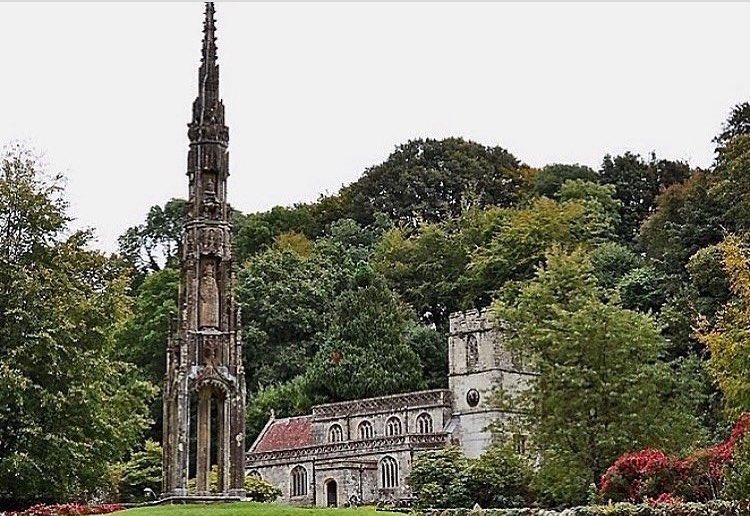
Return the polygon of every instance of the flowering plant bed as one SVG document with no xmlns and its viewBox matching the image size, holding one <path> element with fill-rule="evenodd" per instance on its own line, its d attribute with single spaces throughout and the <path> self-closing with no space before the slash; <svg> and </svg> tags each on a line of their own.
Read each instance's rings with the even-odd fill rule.
<svg viewBox="0 0 750 516">
<path fill-rule="evenodd" d="M 37 504 L 23 511 L 6 513 L 6 516 L 69 516 L 99 514 L 105 514 L 123 510 L 124 506 L 120 504 L 109 504 L 91 505 L 80 503 L 68 503 L 64 504 Z"/>
</svg>

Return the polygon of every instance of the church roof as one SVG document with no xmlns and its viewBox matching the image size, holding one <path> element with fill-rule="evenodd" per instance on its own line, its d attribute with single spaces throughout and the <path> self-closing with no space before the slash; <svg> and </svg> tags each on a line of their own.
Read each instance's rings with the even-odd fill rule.
<svg viewBox="0 0 750 516">
<path fill-rule="evenodd" d="M 259 437 L 254 444 L 251 450 L 253 452 L 265 452 L 292 449 L 313 445 L 312 416 L 308 415 L 306 416 L 277 419 L 271 419 L 266 426 Z"/>
</svg>

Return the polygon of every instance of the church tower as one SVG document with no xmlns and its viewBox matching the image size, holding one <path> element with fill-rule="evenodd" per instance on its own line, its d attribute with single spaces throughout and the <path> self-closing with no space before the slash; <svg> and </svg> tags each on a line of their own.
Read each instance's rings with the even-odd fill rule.
<svg viewBox="0 0 750 516">
<path fill-rule="evenodd" d="M 228 155 L 228 129 L 225 123 L 223 103 L 220 99 L 213 2 L 206 3 L 201 64 L 199 70 L 198 95 L 193 104 L 192 119 L 188 125 L 189 149 L 187 163 L 188 191 L 188 215 L 182 231 L 181 254 L 181 276 L 177 319 L 167 344 L 167 368 L 164 387 L 163 480 L 163 497 L 206 496 L 210 493 L 209 476 L 212 466 L 217 466 L 219 495 L 244 497 L 245 420 L 245 385 L 237 305 L 233 296 L 234 282 L 229 205 L 227 201 Z M 196 491 L 188 493 L 188 477 L 196 477 Z"/>
</svg>

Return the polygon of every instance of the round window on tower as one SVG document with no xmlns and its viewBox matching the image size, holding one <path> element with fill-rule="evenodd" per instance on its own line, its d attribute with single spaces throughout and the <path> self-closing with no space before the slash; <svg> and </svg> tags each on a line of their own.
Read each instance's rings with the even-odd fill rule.
<svg viewBox="0 0 750 516">
<path fill-rule="evenodd" d="M 467 393 L 466 398 L 467 402 L 470 407 L 476 407 L 478 404 L 480 400 L 480 396 L 479 392 L 475 389 L 470 389 Z"/>
</svg>

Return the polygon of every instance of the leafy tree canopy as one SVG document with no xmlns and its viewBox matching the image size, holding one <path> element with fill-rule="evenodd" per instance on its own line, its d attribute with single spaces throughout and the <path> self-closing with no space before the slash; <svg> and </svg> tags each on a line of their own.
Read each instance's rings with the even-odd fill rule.
<svg viewBox="0 0 750 516">
<path fill-rule="evenodd" d="M 627 152 L 625 154 L 613 157 L 609 155 L 605 156 L 599 174 L 601 183 L 611 185 L 615 188 L 614 197 L 621 203 L 620 214 L 621 221 L 618 232 L 622 243 L 631 243 L 637 235 L 642 222 L 656 209 L 656 200 L 660 193 L 670 186 L 682 182 L 690 176 L 690 169 L 686 163 L 657 158 L 653 153 L 647 162 L 639 155 Z"/>
<path fill-rule="evenodd" d="M 527 412 L 516 421 L 529 432 L 543 456 L 563 456 L 588 472 L 588 483 L 596 482 L 609 464 L 620 454 L 635 447 L 660 445 L 674 450 L 688 444 L 695 435 L 695 424 L 687 405 L 681 402 L 676 381 L 669 367 L 658 359 L 666 344 L 653 321 L 647 316 L 603 302 L 588 253 L 581 249 L 565 252 L 558 249 L 548 255 L 546 265 L 508 301 L 499 300 L 494 306 L 495 314 L 510 325 L 512 331 L 509 346 L 529 357 L 530 366 L 540 374 L 523 394 L 504 393 L 499 402 L 501 406 L 508 403 Z"/>
<path fill-rule="evenodd" d="M 118 240 L 120 254 L 130 263 L 139 274 L 141 278 L 149 273 L 159 271 L 168 266 L 176 266 L 177 254 L 187 207 L 186 201 L 182 199 L 172 199 L 163 206 L 155 206 L 151 207 L 144 223 L 128 228 Z"/>
<path fill-rule="evenodd" d="M 62 500 L 83 497 L 102 486 L 110 461 L 123 457 L 136 442 L 148 422 L 146 402 L 152 393 L 147 383 L 140 381 L 132 367 L 113 358 L 114 330 L 124 319 L 129 308 L 126 293 L 127 280 L 118 262 L 89 249 L 90 235 L 86 232 L 69 233 L 65 202 L 60 185 L 60 176 L 47 174 L 29 152 L 18 146 L 4 153 L 0 165 L 0 330 L 0 504 L 27 503 L 38 500 Z"/>
<path fill-rule="evenodd" d="M 750 255 L 745 244 L 736 237 L 729 237 L 721 246 L 724 256 L 724 263 L 730 282 L 731 296 L 713 324 L 704 319 L 699 332 L 699 340 L 710 350 L 709 369 L 720 387 L 724 396 L 725 406 L 731 417 L 750 410 L 750 334 L 750 270 Z"/>
<path fill-rule="evenodd" d="M 737 136 L 750 134 L 750 102 L 747 101 L 736 104 L 733 108 L 729 116 L 722 126 L 721 131 L 712 141 L 717 144 L 715 151 L 717 155 L 717 165 L 721 166 L 724 160 L 724 155 L 727 149 L 727 145 Z"/>
<path fill-rule="evenodd" d="M 406 339 L 412 318 L 407 308 L 387 287 L 383 279 L 375 274 L 369 267 L 364 266 L 357 271 L 354 280 L 356 287 L 341 294 L 334 304 L 331 321 L 322 337 L 321 343 L 306 373 L 311 388 L 326 401 L 337 401 L 378 396 L 423 388 L 424 384 L 419 357 Z"/>
<path fill-rule="evenodd" d="M 358 181 L 345 188 L 343 193 L 350 198 L 353 219 L 363 223 L 371 223 L 376 213 L 383 213 L 392 220 L 413 228 L 425 223 L 433 223 L 459 215 L 468 208 L 474 206 L 508 206 L 517 203 L 529 188 L 530 172 L 509 152 L 499 147 L 488 147 L 458 138 L 448 138 L 443 140 L 418 139 L 399 146 L 384 163 L 367 169 Z"/>
<path fill-rule="evenodd" d="M 597 182 L 598 176 L 596 172 L 589 167 L 577 164 L 552 164 L 542 167 L 534 176 L 532 182 L 535 193 L 540 196 L 545 196 L 551 198 L 557 198 L 561 187 L 567 180 L 581 180 L 589 182 Z"/>
</svg>

